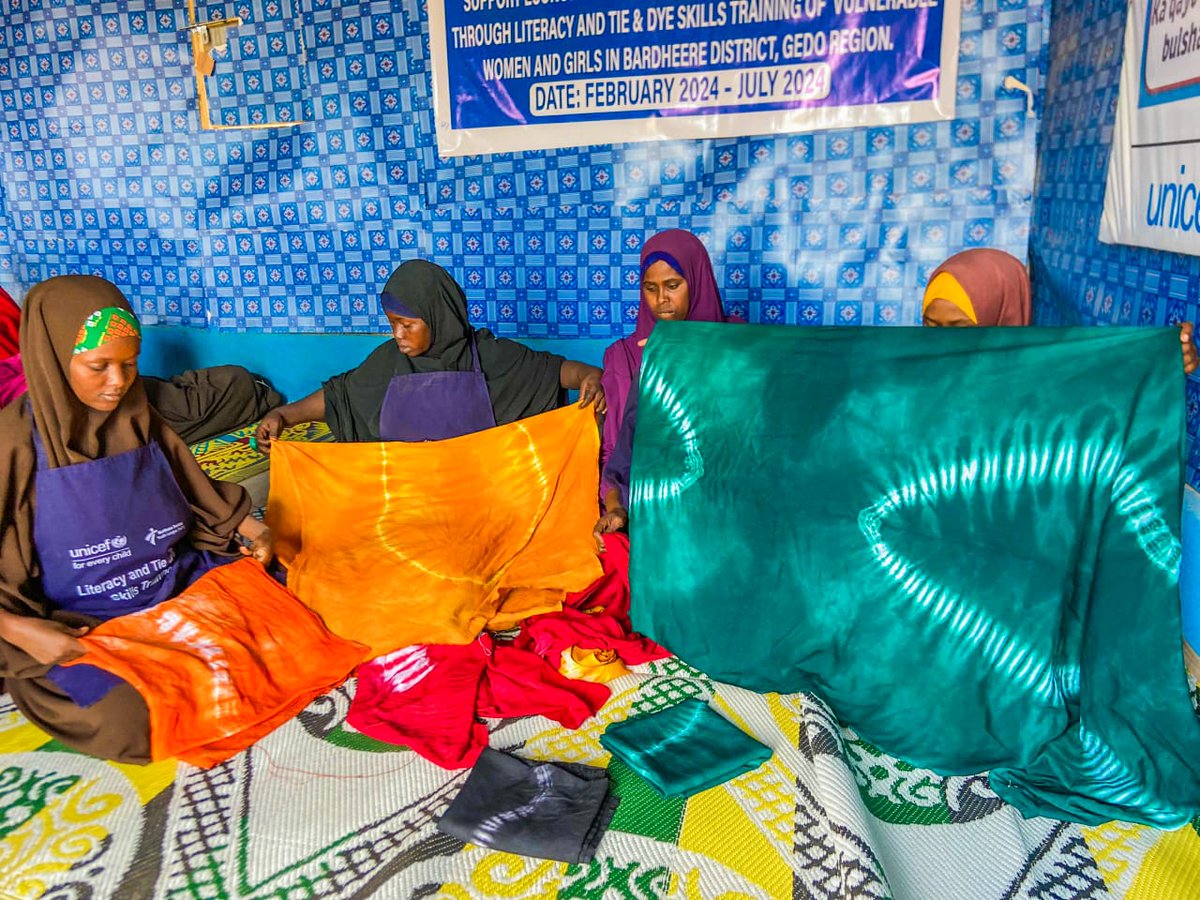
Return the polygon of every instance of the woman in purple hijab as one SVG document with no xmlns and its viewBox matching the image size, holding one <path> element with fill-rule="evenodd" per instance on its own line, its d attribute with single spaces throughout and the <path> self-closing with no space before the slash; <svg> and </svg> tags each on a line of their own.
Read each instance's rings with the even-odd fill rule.
<svg viewBox="0 0 1200 900">
<path fill-rule="evenodd" d="M 656 234 L 644 244 L 641 254 L 641 301 L 634 333 L 611 344 L 604 354 L 602 384 L 608 405 L 602 433 L 601 466 L 605 468 L 621 433 L 630 392 L 636 393 L 644 345 L 658 320 L 676 320 L 726 322 L 711 260 L 703 243 L 690 231 L 673 229 Z M 616 483 L 606 474 L 600 481 L 606 512 L 597 525 L 598 532 L 619 530 L 628 523 Z"/>
</svg>

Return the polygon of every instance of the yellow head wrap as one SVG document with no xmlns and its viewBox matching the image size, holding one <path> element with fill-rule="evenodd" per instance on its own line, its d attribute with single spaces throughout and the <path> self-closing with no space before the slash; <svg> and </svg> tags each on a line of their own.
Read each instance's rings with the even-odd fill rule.
<svg viewBox="0 0 1200 900">
<path fill-rule="evenodd" d="M 934 299 L 943 299 L 952 303 L 962 311 L 973 323 L 978 324 L 978 319 L 972 302 L 960 283 L 954 276 L 946 272 L 941 272 L 934 277 L 926 288 L 923 299 L 922 310 L 923 313 Z"/>
</svg>

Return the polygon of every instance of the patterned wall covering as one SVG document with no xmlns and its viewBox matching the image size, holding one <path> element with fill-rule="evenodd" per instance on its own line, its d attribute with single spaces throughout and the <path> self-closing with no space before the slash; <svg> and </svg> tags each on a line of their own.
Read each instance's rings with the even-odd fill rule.
<svg viewBox="0 0 1200 900">
<path fill-rule="evenodd" d="M 1038 186 L 1030 248 L 1034 283 L 1035 321 L 1041 324 L 1114 324 L 1171 325 L 1197 320 L 1197 304 L 1200 299 L 1200 257 L 1100 243 L 1097 238 L 1117 102 L 1126 16 L 1125 0 L 1078 0 L 1057 5 L 1054 12 L 1042 137 L 1038 160 Z M 1200 486 L 1200 443 L 1195 440 L 1200 423 L 1200 380 L 1193 376 L 1186 384 L 1187 430 L 1190 448 L 1187 470 L 1188 483 Z"/>
<path fill-rule="evenodd" d="M 105 274 L 123 287 L 150 320 L 232 329 L 366 330 L 377 327 L 377 290 L 397 260 L 423 253 L 451 268 L 468 289 L 473 315 L 508 335 L 609 337 L 627 330 L 636 310 L 637 253 L 644 236 L 664 227 L 691 227 L 710 244 L 730 308 L 752 321 L 816 324 L 914 323 L 918 290 L 931 267 L 962 246 L 995 244 L 1025 257 L 1031 212 L 1037 120 L 1025 116 L 1022 96 L 999 87 L 1010 72 L 1037 87 L 1042 79 L 1047 10 L 1042 0 L 964 0 L 956 122 L 717 141 L 620 145 L 440 161 L 434 146 L 425 12 L 418 1 L 263 0 L 198 6 L 203 19 L 238 14 L 246 21 L 217 63 L 213 104 L 217 120 L 253 121 L 290 114 L 311 120 L 286 132 L 199 132 L 184 3 L 1 0 L 0 87 L 8 244 L 0 236 L 0 280 L 22 288 L 54 273 L 83 270 Z"/>
</svg>

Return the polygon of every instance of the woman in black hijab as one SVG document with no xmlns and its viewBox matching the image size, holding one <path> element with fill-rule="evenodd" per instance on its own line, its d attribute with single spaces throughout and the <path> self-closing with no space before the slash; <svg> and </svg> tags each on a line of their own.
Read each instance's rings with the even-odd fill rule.
<svg viewBox="0 0 1200 900">
<path fill-rule="evenodd" d="M 594 403 L 599 413 L 606 411 L 600 369 L 545 352 L 534 351 L 515 341 L 495 338 L 487 329 L 474 329 L 469 323 L 464 292 L 445 269 L 423 260 L 410 260 L 393 271 L 380 298 L 394 335 L 355 369 L 327 380 L 319 390 L 297 402 L 279 407 L 265 415 L 255 434 L 259 447 L 268 453 L 270 442 L 286 427 L 310 421 L 327 421 L 338 441 L 423 440 L 444 439 L 508 423 L 559 407 L 565 389 L 579 390 L 581 407 Z"/>
</svg>

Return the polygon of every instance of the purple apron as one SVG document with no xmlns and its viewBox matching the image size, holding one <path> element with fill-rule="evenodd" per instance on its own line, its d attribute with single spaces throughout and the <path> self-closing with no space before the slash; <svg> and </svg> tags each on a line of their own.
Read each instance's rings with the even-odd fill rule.
<svg viewBox="0 0 1200 900">
<path fill-rule="evenodd" d="M 40 588 L 53 609 L 79 612 L 105 620 L 146 609 L 179 593 L 206 571 L 232 559 L 197 550 L 185 539 L 193 522 L 192 512 L 157 442 L 112 457 L 51 469 L 40 436 L 34 431 L 37 458 L 34 540 L 42 571 Z M 54 666 L 47 675 L 81 706 L 91 706 L 122 680 L 92 665 Z"/>
<path fill-rule="evenodd" d="M 492 428 L 496 424 L 485 377 L 481 369 L 476 342 L 472 335 L 473 370 L 469 371 L 445 371 L 399 375 L 391 379 L 382 406 L 380 416 L 380 440 L 414 442 L 444 440 Z"/>
</svg>

